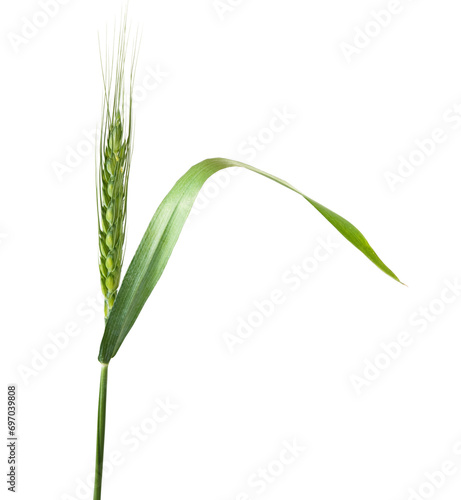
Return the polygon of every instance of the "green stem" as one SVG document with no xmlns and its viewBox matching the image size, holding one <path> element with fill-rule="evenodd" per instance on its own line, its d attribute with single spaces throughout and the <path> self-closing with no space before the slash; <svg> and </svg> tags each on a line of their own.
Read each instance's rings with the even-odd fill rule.
<svg viewBox="0 0 461 500">
<path fill-rule="evenodd" d="M 105 432 L 106 410 L 107 383 L 108 375 L 108 364 L 102 364 L 101 367 L 100 386 L 99 395 L 97 433 L 96 456 L 95 475 L 94 500 L 101 500 L 101 493 L 103 470 L 104 444 Z"/>
</svg>

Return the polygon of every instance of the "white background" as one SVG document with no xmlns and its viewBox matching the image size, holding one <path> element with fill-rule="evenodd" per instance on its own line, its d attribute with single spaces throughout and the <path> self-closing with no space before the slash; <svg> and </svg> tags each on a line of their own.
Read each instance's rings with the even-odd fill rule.
<svg viewBox="0 0 461 500">
<path fill-rule="evenodd" d="M 381 1 L 223 0 L 220 12 L 212 0 L 130 1 L 132 26 L 141 25 L 143 33 L 137 76 L 135 151 L 130 182 L 127 254 L 128 263 L 157 205 L 184 171 L 206 157 L 221 156 L 244 161 L 279 176 L 352 221 L 408 287 L 393 282 L 350 245 L 302 197 L 250 172 L 209 181 L 199 212 L 191 216 L 163 276 L 118 355 L 110 365 L 106 457 L 116 452 L 120 465 L 109 464 L 103 487 L 103 499 L 141 498 L 227 500 L 337 498 L 360 500 L 455 499 L 461 492 L 461 386 L 460 295 L 446 294 L 446 286 L 461 280 L 460 191 L 461 98 L 460 7 L 454 0 L 391 2 L 392 14 L 379 13 L 384 27 L 370 21 L 389 4 Z M 57 500 L 92 498 L 85 484 L 93 469 L 99 375 L 98 352 L 104 316 L 91 305 L 99 296 L 94 178 L 94 149 L 88 139 L 99 120 L 102 88 L 96 36 L 119 17 L 121 3 L 108 1 L 28 2 L 9 2 L 1 20 L 1 78 L 0 287 L 2 347 L 1 434 L 6 435 L 6 389 L 9 382 L 18 384 L 19 460 L 17 498 Z M 223 338 L 256 311 L 254 301 L 265 301 L 279 288 L 286 299 L 231 354 Z M 337 242 L 331 254 L 294 291 L 285 280 L 292 268 L 313 256 L 321 239 Z M 396 174 L 402 157 L 418 163 L 392 190 L 385 174 Z M 294 115 L 284 129 L 271 135 L 266 129 L 276 109 Z M 279 456 L 293 438 L 303 450 L 291 464 L 280 467 Z M 151 417 L 160 399 L 176 407 L 164 422 L 155 423 Z M 248 137 L 262 135 L 267 144 L 252 158 L 245 150 Z M 2 496 L 6 489 L 6 447 L 2 446 Z M 394 347 L 401 334 L 406 331 L 406 347 Z M 270 481 L 253 483 L 267 468 Z M 433 486 L 427 476 L 443 468 L 450 476 L 431 475 Z M 424 141 L 433 134 L 444 141 L 438 144 Z M 142 441 L 129 435 L 140 426 Z M 382 343 L 396 352 L 391 361 Z M 415 141 L 420 141 L 428 154 L 422 156 Z M 431 321 L 420 319 L 428 306 Z"/>
</svg>

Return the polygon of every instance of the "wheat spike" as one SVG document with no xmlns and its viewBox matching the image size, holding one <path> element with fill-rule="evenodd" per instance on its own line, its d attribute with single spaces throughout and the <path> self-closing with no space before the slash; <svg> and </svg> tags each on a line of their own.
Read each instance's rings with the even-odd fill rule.
<svg viewBox="0 0 461 500">
<path fill-rule="evenodd" d="M 99 232 L 99 263 L 101 287 L 105 300 L 104 308 L 106 322 L 113 306 L 119 286 L 124 254 L 127 204 L 127 190 L 132 154 L 133 124 L 132 115 L 133 80 L 136 58 L 137 38 L 133 48 L 131 71 L 129 77 L 129 89 L 126 97 L 125 92 L 125 65 L 128 46 L 127 42 L 126 15 L 121 25 L 116 50 L 110 59 L 106 51 L 105 64 L 101 63 L 103 71 L 104 90 L 100 140 L 99 147 L 99 158 L 97 162 L 97 193 Z"/>
</svg>

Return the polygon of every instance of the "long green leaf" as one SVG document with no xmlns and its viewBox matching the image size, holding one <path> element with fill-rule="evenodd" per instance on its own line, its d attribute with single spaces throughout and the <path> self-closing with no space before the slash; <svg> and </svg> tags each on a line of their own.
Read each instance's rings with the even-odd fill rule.
<svg viewBox="0 0 461 500">
<path fill-rule="evenodd" d="M 207 179 L 215 173 L 225 168 L 238 166 L 245 168 L 273 180 L 304 197 L 312 205 L 347 239 L 386 274 L 398 281 L 397 277 L 380 259 L 360 231 L 345 219 L 308 197 L 283 180 L 241 162 L 217 158 L 202 161 L 194 166 L 181 177 L 162 202 L 155 213 L 129 266 L 106 325 L 100 349 L 99 360 L 103 363 L 108 363 L 117 352 L 163 272 L 196 198 Z"/>
</svg>

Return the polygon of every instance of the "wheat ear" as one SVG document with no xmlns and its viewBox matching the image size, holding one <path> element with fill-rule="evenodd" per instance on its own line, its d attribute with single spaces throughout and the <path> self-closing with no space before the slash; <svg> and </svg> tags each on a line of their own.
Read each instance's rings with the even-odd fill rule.
<svg viewBox="0 0 461 500">
<path fill-rule="evenodd" d="M 113 306 L 119 286 L 124 254 L 127 204 L 127 191 L 132 153 L 133 127 L 132 110 L 133 81 L 136 59 L 137 42 L 134 45 L 132 59 L 128 96 L 125 95 L 125 67 L 128 45 L 127 40 L 126 15 L 120 27 L 117 49 L 110 59 L 106 51 L 105 64 L 101 63 L 103 72 L 104 90 L 99 151 L 99 158 L 97 164 L 97 192 L 99 231 L 99 263 L 101 287 L 105 300 L 104 312 L 106 321 Z"/>
</svg>

